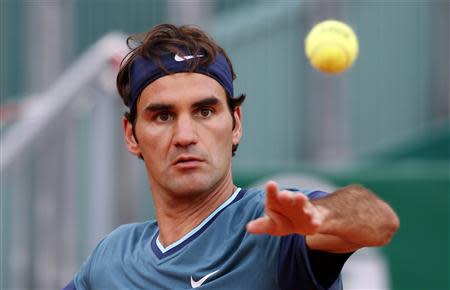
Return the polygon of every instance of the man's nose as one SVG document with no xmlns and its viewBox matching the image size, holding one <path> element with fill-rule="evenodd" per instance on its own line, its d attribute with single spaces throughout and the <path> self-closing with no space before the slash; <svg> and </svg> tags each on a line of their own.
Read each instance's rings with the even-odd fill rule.
<svg viewBox="0 0 450 290">
<path fill-rule="evenodd" d="M 174 135 L 173 142 L 175 146 L 186 147 L 190 145 L 196 144 L 198 140 L 197 128 L 195 122 L 192 118 L 188 116 L 184 116 L 180 115 L 176 123 Z"/>
</svg>

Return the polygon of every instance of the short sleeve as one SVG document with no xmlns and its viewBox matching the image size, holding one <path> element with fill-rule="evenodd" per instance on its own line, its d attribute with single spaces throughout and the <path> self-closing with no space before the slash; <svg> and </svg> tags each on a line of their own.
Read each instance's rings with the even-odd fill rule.
<svg viewBox="0 0 450 290">
<path fill-rule="evenodd" d="M 322 191 L 309 191 L 311 192 L 307 193 L 308 198 L 311 200 L 322 198 L 327 196 L 328 195 L 330 194 Z"/>
<path fill-rule="evenodd" d="M 74 284 L 74 281 L 73 280 L 69 282 L 62 290 L 76 290 L 76 288 Z"/>
<path fill-rule="evenodd" d="M 91 254 L 85 261 L 82 265 L 79 270 L 76 274 L 74 278 L 74 282 L 75 288 L 77 290 L 88 290 L 89 288 L 89 277 L 92 255 Z"/>
<path fill-rule="evenodd" d="M 97 245 L 91 254 L 83 263 L 79 270 L 75 275 L 73 282 L 74 282 L 75 288 L 77 290 L 89 290 L 90 288 L 90 273 L 92 264 L 95 259 L 96 255 L 103 243 L 105 239 L 104 237 Z"/>
</svg>

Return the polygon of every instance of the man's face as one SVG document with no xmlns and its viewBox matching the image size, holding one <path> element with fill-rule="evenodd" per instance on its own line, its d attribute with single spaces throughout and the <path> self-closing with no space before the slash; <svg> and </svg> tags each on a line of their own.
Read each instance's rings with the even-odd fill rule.
<svg viewBox="0 0 450 290">
<path fill-rule="evenodd" d="M 153 192 L 160 191 L 180 197 L 198 193 L 203 193 L 213 190 L 221 184 L 226 178 L 231 176 L 231 153 L 233 144 L 237 144 L 241 136 L 241 123 L 240 108 L 234 114 L 236 121 L 234 129 L 231 115 L 227 105 L 226 95 L 224 90 L 220 84 L 212 78 L 199 73 L 179 73 L 159 78 L 144 89 L 137 104 L 137 115 L 135 132 L 137 140 L 132 136 L 132 125 L 124 118 L 124 128 L 127 145 L 130 153 L 143 156 Z"/>
</svg>

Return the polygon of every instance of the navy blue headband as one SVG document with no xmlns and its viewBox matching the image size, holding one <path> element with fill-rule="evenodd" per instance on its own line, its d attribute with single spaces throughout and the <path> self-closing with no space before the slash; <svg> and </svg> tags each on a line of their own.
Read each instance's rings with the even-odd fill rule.
<svg viewBox="0 0 450 290">
<path fill-rule="evenodd" d="M 186 72 L 190 72 L 189 60 L 196 57 L 203 57 L 203 54 L 195 55 L 190 55 L 182 56 L 174 54 L 165 54 L 160 59 L 162 65 L 167 71 L 162 70 L 159 65 L 150 59 L 144 58 L 138 55 L 133 62 L 131 70 L 131 78 L 130 82 L 131 86 L 131 97 L 128 105 L 131 112 L 135 108 L 138 97 L 146 86 L 147 86 L 152 82 L 171 73 Z M 208 66 L 200 65 L 192 72 L 200 73 L 213 78 L 220 83 L 230 97 L 234 97 L 233 86 L 233 80 L 230 68 L 225 58 L 222 54 L 218 53 L 214 61 Z"/>
</svg>

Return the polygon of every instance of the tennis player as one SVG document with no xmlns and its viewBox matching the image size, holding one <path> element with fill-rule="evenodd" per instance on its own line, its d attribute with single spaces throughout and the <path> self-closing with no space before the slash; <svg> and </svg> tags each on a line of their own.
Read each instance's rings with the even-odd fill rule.
<svg viewBox="0 0 450 290">
<path fill-rule="evenodd" d="M 246 96 L 235 94 L 233 90 L 234 71 L 226 52 L 201 30 L 192 27 L 163 24 L 151 29 L 142 41 L 125 59 L 117 78 L 118 91 L 129 109 L 123 119 L 125 141 L 129 151 L 142 159 L 145 164 L 156 212 L 156 221 L 124 225 L 116 229 L 100 242 L 65 289 L 89 290 L 134 289 L 272 289 L 342 289 L 340 273 L 345 262 L 352 253 L 362 247 L 382 246 L 388 243 L 399 226 L 397 215 L 388 205 L 366 189 L 357 185 L 351 185 L 329 194 L 321 191 L 281 190 L 275 182 L 268 182 L 264 190 L 239 188 L 232 180 L 232 159 L 242 135 L 241 105 Z"/>
</svg>

